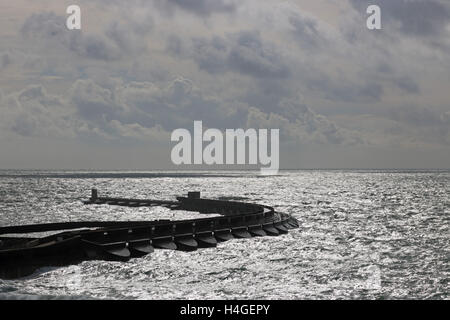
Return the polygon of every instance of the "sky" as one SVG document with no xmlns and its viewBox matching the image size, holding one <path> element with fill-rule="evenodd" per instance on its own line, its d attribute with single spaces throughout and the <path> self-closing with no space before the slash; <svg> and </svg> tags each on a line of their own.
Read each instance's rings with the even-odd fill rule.
<svg viewBox="0 0 450 320">
<path fill-rule="evenodd" d="M 195 169 L 200 167 L 176 167 L 171 163 L 170 152 L 174 145 L 170 140 L 171 131 L 178 128 L 193 129 L 194 120 L 202 120 L 204 128 L 280 128 L 280 168 L 450 168 L 450 2 L 445 0 L 298 0 L 294 1 L 240 0 L 107 0 L 0 0 L 0 169 Z M 366 8 L 373 3 L 381 7 L 382 30 L 368 30 Z M 73 3 L 81 7 L 81 30 L 68 30 L 66 8 Z"/>
</svg>

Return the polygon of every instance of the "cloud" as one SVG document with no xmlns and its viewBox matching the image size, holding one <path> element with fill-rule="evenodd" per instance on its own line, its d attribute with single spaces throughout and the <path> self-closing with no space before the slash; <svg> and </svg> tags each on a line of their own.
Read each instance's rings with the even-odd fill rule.
<svg viewBox="0 0 450 320">
<path fill-rule="evenodd" d="M 113 92 L 107 89 L 103 88 L 96 84 L 91 80 L 77 80 L 71 90 L 71 101 L 81 117 L 89 120 L 96 121 L 101 120 L 106 117 L 110 118 L 119 117 L 124 111 L 122 106 L 117 104 L 113 96 Z"/>
<path fill-rule="evenodd" d="M 339 125 L 339 127 L 358 132 L 363 139 L 370 142 L 370 144 L 384 147 L 389 146 L 408 148 L 427 148 L 431 147 L 447 149 L 450 144 L 450 112 L 446 111 L 436 111 L 430 108 L 420 107 L 410 105 L 396 108 L 376 115 L 371 114 L 355 115 L 338 115 L 331 118 Z"/>
<path fill-rule="evenodd" d="M 228 39 L 230 43 L 227 61 L 231 68 L 239 72 L 251 75 L 255 77 L 286 78 L 290 73 L 288 67 L 285 63 L 281 54 L 275 47 L 262 41 L 259 32 L 238 32 L 240 33 L 230 35 Z"/>
<path fill-rule="evenodd" d="M 324 34 L 318 29 L 319 22 L 313 18 L 298 14 L 296 14 L 289 17 L 288 20 L 293 29 L 292 33 L 295 39 L 299 41 L 299 45 L 302 49 L 307 50 L 317 49 L 319 45 L 324 45 L 327 41 L 324 36 Z"/>
<path fill-rule="evenodd" d="M 86 33 L 82 30 L 68 30 L 65 25 L 65 17 L 58 15 L 53 12 L 42 12 L 44 13 L 33 14 L 26 19 L 21 29 L 23 35 L 30 41 L 44 41 L 43 45 L 51 45 L 57 48 L 64 48 L 82 57 L 91 59 L 108 61 L 120 59 L 131 54 L 138 54 L 145 50 L 145 42 L 141 39 L 153 29 L 153 20 L 147 14 L 133 20 L 125 15 L 123 19 L 126 23 L 121 23 L 119 20 L 113 21 L 106 26 L 102 33 Z"/>
<path fill-rule="evenodd" d="M 296 101 L 289 99 L 284 99 L 277 108 L 282 112 L 267 114 L 256 108 L 250 108 L 247 120 L 247 126 L 257 128 L 276 128 L 280 129 L 282 141 L 287 142 L 304 143 L 348 145 L 361 144 L 367 143 L 358 136 L 356 132 L 338 127 L 335 123 L 329 120 L 324 116 L 316 113 L 312 110 L 304 105 L 299 105 Z"/>
<path fill-rule="evenodd" d="M 228 73 L 232 73 L 252 78 L 255 83 L 244 97 L 244 102 L 262 107 L 265 111 L 276 106 L 284 96 L 294 95 L 299 89 L 308 90 L 330 101 L 353 103 L 370 103 L 382 101 L 387 89 L 396 88 L 404 94 L 416 94 L 420 92 L 420 85 L 408 73 L 393 67 L 391 62 L 395 59 L 390 51 L 384 48 L 371 47 L 367 39 L 361 38 L 359 43 L 353 46 L 345 42 L 345 37 L 310 15 L 290 10 L 281 12 L 288 25 L 282 30 L 288 38 L 281 41 L 293 41 L 298 51 L 289 50 L 278 42 L 268 38 L 267 34 L 254 30 L 248 30 L 230 33 L 220 36 L 183 38 L 173 33 L 166 39 L 166 50 L 175 57 L 194 61 L 201 71 L 205 71 L 210 74 L 220 76 Z M 362 58 L 366 55 L 373 55 L 375 62 Z M 345 64 L 340 64 L 341 59 Z M 391 57 L 387 61 L 386 56 Z"/>
<path fill-rule="evenodd" d="M 395 85 L 402 90 L 407 93 L 412 93 L 416 94 L 420 92 L 420 88 L 417 82 L 413 79 L 409 77 L 405 76 L 394 79 L 394 81 Z"/>
<path fill-rule="evenodd" d="M 405 106 L 394 109 L 390 113 L 392 119 L 401 122 L 406 123 L 410 125 L 422 127 L 423 126 L 443 126 L 447 127 L 447 130 L 450 130 L 450 119 L 448 118 L 449 112 L 444 112 L 442 113 L 434 111 L 428 108 L 422 107 L 409 106 Z"/>
<path fill-rule="evenodd" d="M 1 109 L 2 117 L 0 121 L 0 125 L 3 130 L 10 131 L 22 136 L 31 136 L 35 135 L 44 136 L 70 136 L 72 135 L 68 110 L 64 107 L 64 102 L 60 97 L 48 94 L 42 86 L 37 85 L 33 85 L 16 93 L 4 95 L 1 101 Z"/>
<path fill-rule="evenodd" d="M 12 64 L 13 59 L 12 59 L 11 55 L 7 52 L 2 52 L 4 53 L 0 53 L 0 69 L 6 68 L 8 65 Z"/>
<path fill-rule="evenodd" d="M 380 101 L 384 92 L 384 88 L 382 82 L 369 76 L 365 79 L 357 80 L 358 79 L 353 79 L 347 75 L 340 75 L 335 78 L 328 75 L 322 71 L 318 70 L 308 75 L 305 80 L 306 85 L 309 89 L 323 94 L 324 98 L 331 101 L 348 102 L 356 103 L 357 102 L 365 103 L 370 102 L 376 102 Z"/>
<path fill-rule="evenodd" d="M 234 1 L 220 0 L 216 0 L 212 1 L 208 0 L 167 0 L 163 1 L 157 1 L 158 7 L 166 11 L 172 11 L 176 8 L 178 8 L 197 15 L 202 16 L 209 16 L 215 13 L 225 13 L 227 14 L 235 12 L 237 5 Z"/>
<path fill-rule="evenodd" d="M 35 13 L 28 17 L 23 24 L 21 29 L 22 33 L 28 36 L 40 38 L 47 39 L 53 38 L 64 42 L 69 35 L 74 34 L 79 32 L 69 32 L 65 26 L 65 18 L 56 14 L 52 12 L 42 12 L 40 13 Z"/>
<path fill-rule="evenodd" d="M 29 40 L 34 41 L 38 40 L 40 42 L 44 41 L 43 45 L 49 45 L 48 42 L 53 46 L 65 48 L 75 53 L 80 56 L 93 59 L 104 60 L 113 60 L 119 58 L 119 52 L 113 42 L 109 40 L 105 37 L 100 35 L 84 35 L 82 31 L 76 30 L 68 30 L 65 26 L 65 18 L 52 12 L 45 12 L 31 15 L 25 22 L 22 28 L 22 32 Z"/>
<path fill-rule="evenodd" d="M 289 68 L 284 59 L 281 52 L 277 49 L 275 45 L 263 40 L 258 31 L 242 31 L 229 34 L 223 37 L 217 36 L 210 38 L 200 38 L 196 37 L 192 39 L 192 43 L 185 44 L 180 38 L 173 35 L 168 39 L 167 48 L 172 54 L 183 55 L 193 59 L 198 65 L 200 69 L 213 74 L 233 71 L 234 72 L 257 78 L 287 78 L 290 74 Z"/>
<path fill-rule="evenodd" d="M 3 96 L 0 102 L 2 117 L 0 121 L 1 132 L 11 132 L 20 136 L 31 137 L 96 139 L 98 142 L 105 141 L 130 139 L 136 141 L 149 140 L 160 141 L 167 137 L 167 133 L 158 125 L 150 127 L 145 127 L 133 122 L 127 122 L 123 110 L 125 106 L 120 104 L 111 96 L 112 92 L 95 84 L 90 80 L 78 80 L 70 90 L 72 94 L 67 97 L 48 94 L 44 87 L 37 85 L 30 86 L 23 90 Z"/>
<path fill-rule="evenodd" d="M 163 140 L 171 130 L 181 127 L 191 129 L 194 120 L 202 120 L 205 127 L 220 128 L 279 128 L 284 137 L 295 142 L 307 142 L 341 144 L 361 143 L 362 140 L 348 130 L 343 130 L 323 116 L 317 114 L 304 105 L 290 99 L 283 100 L 279 105 L 276 112 L 266 113 L 255 107 L 232 101 L 224 101 L 217 97 L 208 96 L 189 79 L 178 77 L 165 86 L 159 86 L 146 82 L 117 83 L 109 88 L 100 85 L 91 80 L 77 80 L 71 87 L 67 96 L 49 95 L 43 86 L 31 86 L 19 92 L 10 94 L 2 99 L 2 128 L 7 129 L 21 136 L 65 137 L 70 138 L 94 139 L 98 142 L 125 139 L 139 141 L 150 139 Z"/>
<path fill-rule="evenodd" d="M 65 11 L 37 12 L 29 16 L 17 15 L 15 29 L 8 28 L 5 21 L 1 22 L 0 49 L 1 85 L 2 89 L 0 131 L 19 137 L 59 137 L 81 141 L 94 141 L 93 145 L 126 141 L 131 144 L 146 141 L 165 141 L 169 132 L 176 128 L 191 128 L 193 120 L 202 120 L 205 127 L 226 128 L 247 127 L 279 127 L 284 141 L 340 146 L 351 145 L 403 146 L 422 148 L 448 146 L 448 93 L 444 85 L 448 81 L 450 36 L 448 3 L 439 0 L 381 1 L 383 31 L 370 31 L 365 27 L 366 7 L 372 3 L 368 0 L 310 4 L 303 0 L 295 2 L 265 1 L 153 1 L 135 0 L 126 3 L 118 0 L 98 3 L 83 0 L 81 4 L 85 29 L 71 32 L 65 28 Z M 58 10 L 56 1 L 49 1 L 49 10 Z M 416 109 L 402 110 L 403 105 L 417 105 Z"/>
</svg>

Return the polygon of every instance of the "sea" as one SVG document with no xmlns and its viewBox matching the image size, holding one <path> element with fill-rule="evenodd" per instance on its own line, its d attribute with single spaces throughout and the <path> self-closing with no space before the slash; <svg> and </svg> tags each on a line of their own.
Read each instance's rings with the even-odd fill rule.
<svg viewBox="0 0 450 320">
<path fill-rule="evenodd" d="M 242 240 L 236 239 L 221 243 L 217 247 L 189 252 L 158 250 L 147 256 L 123 262 L 88 261 L 64 267 L 45 267 L 26 277 L 13 280 L 0 280 L 0 299 L 298 299 L 449 299 L 450 255 L 450 170 L 286 170 L 272 176 L 262 176 L 256 171 L 65 171 L 2 170 L 0 174 L 0 226 L 72 221 L 114 221 L 194 218 L 202 215 L 159 207 L 133 208 L 103 205 L 84 205 L 82 201 L 89 198 L 91 188 L 97 188 L 100 196 L 174 200 L 190 191 L 200 191 L 203 198 L 238 200 L 272 206 L 278 211 L 290 214 L 299 221 L 300 227 L 278 237 L 260 237 Z"/>
</svg>

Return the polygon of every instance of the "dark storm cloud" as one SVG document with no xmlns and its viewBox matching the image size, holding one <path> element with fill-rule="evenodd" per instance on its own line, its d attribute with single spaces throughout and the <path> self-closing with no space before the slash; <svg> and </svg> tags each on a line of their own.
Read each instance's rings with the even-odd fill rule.
<svg viewBox="0 0 450 320">
<path fill-rule="evenodd" d="M 293 58 L 285 48 L 268 40 L 259 31 L 243 31 L 223 36 L 215 36 L 208 38 L 195 37 L 191 40 L 182 38 L 174 34 L 166 39 L 166 50 L 177 58 L 192 59 L 201 70 L 216 75 L 220 75 L 230 72 L 252 77 L 254 81 L 254 87 L 241 97 L 248 104 L 257 106 L 266 112 L 276 111 L 276 107 L 283 97 L 295 95 L 297 89 L 293 89 L 293 83 L 313 91 L 328 100 L 340 102 L 359 103 L 370 103 L 382 101 L 387 86 L 399 89 L 401 93 L 412 94 L 420 93 L 420 86 L 412 77 L 395 69 L 390 60 L 385 61 L 386 56 L 390 57 L 390 52 L 386 51 L 380 53 L 376 51 L 374 53 L 382 63 L 372 66 L 364 61 L 355 61 L 354 66 L 365 66 L 357 70 L 358 76 L 351 75 L 344 72 L 334 75 L 317 63 L 318 59 L 329 56 L 330 49 L 333 53 L 340 44 L 332 41 L 319 26 L 317 21 L 312 18 L 292 13 L 288 18 L 289 23 L 293 28 L 289 34 L 293 35 L 302 53 L 299 58 Z M 365 50 L 364 46 L 356 46 L 355 52 L 360 49 Z"/>
<path fill-rule="evenodd" d="M 59 97 L 48 94 L 42 86 L 32 85 L 16 93 L 5 95 L 0 102 L 0 107 L 2 115 L 0 122 L 0 127 L 7 127 L 13 132 L 22 136 L 33 136 L 37 135 L 44 136 L 65 136 L 64 131 L 67 135 L 71 129 L 66 117 L 68 114 L 67 109 L 64 108 L 64 103 Z"/>
<path fill-rule="evenodd" d="M 341 128 L 324 116 L 317 113 L 295 99 L 286 98 L 281 100 L 277 107 L 278 113 L 265 113 L 258 109 L 250 107 L 247 120 L 247 126 L 255 128 L 279 128 L 281 137 L 286 142 L 293 142 L 327 144 L 344 145 L 363 144 L 366 142 L 354 132 Z"/>
<path fill-rule="evenodd" d="M 256 77 L 266 77 L 285 78 L 289 76 L 289 69 L 280 53 L 277 49 L 269 44 L 264 44 L 258 32 L 242 32 L 230 36 L 229 40 L 231 43 L 229 54 L 227 58 L 230 66 L 237 71 L 249 74 Z"/>
<path fill-rule="evenodd" d="M 175 128 L 192 128 L 193 120 L 202 120 L 205 127 L 226 128 L 279 128 L 283 142 L 346 145 L 373 143 L 385 146 L 394 141 L 403 146 L 405 141 L 426 146 L 450 141 L 448 112 L 433 113 L 432 108 L 441 110 L 445 94 L 439 83 L 447 80 L 448 55 L 440 54 L 432 44 L 440 42 L 443 49 L 449 45 L 442 28 L 449 22 L 445 1 L 430 0 L 431 6 L 426 8 L 423 1 L 381 0 L 384 32 L 369 32 L 365 27 L 366 7 L 378 1 L 350 1 L 358 12 L 350 8 L 347 1 L 335 2 L 347 19 L 328 11 L 319 13 L 307 6 L 277 1 L 250 1 L 242 5 L 236 1 L 155 1 L 134 0 L 126 3 L 120 0 L 102 1 L 107 5 L 97 6 L 85 0 L 89 18 L 101 15 L 95 30 L 67 31 L 64 11 L 39 13 L 23 19 L 22 36 L 18 35 L 10 49 L 8 39 L 0 38 L 6 46 L 0 50 L 0 68 L 6 84 L 0 97 L 0 132 L 15 136 L 66 137 L 95 145 L 122 140 L 151 143 L 166 135 L 161 141 L 169 141 L 167 134 Z M 397 109 L 399 105 L 417 99 L 417 104 L 425 101 L 429 109 Z M 415 39 L 401 36 L 406 35 L 421 36 Z M 345 37 L 354 33 L 353 42 Z M 164 16 L 162 8 L 171 13 Z"/>
<path fill-rule="evenodd" d="M 184 44 L 182 40 L 179 36 L 175 35 L 172 34 L 167 37 L 166 42 L 166 52 L 177 56 L 181 56 L 182 55 L 185 48 L 184 49 Z"/>
<path fill-rule="evenodd" d="M 144 37 L 151 31 L 153 27 L 153 23 L 152 19 L 148 18 L 142 23 L 136 23 L 138 22 L 131 23 L 127 22 L 126 24 L 117 22 L 117 21 L 110 24 L 106 29 L 104 33 L 107 38 L 111 40 L 117 47 L 120 50 L 127 54 L 136 54 L 145 50 L 145 41 L 142 41 L 142 37 Z"/>
<path fill-rule="evenodd" d="M 128 21 L 125 25 L 116 21 L 109 24 L 102 33 L 97 34 L 93 33 L 89 34 L 83 32 L 83 30 L 68 30 L 65 25 L 65 17 L 56 14 L 52 12 L 42 12 L 44 13 L 34 14 L 27 18 L 22 27 L 21 32 L 31 41 L 44 41 L 48 42 L 55 48 L 63 47 L 73 52 L 82 57 L 91 59 L 108 61 L 118 59 L 126 54 L 139 53 L 146 46 L 140 38 L 152 30 L 153 23 L 152 19 L 145 19 L 144 23 L 136 21 Z"/>
<path fill-rule="evenodd" d="M 248 90 L 241 99 L 250 105 L 257 106 L 262 110 L 266 112 L 272 112 L 276 113 L 281 110 L 277 107 L 282 99 L 286 97 L 294 96 L 295 93 L 293 92 L 292 87 L 287 84 L 286 81 L 281 81 L 275 78 L 264 78 L 260 79 L 257 79 L 254 89 Z"/>
<path fill-rule="evenodd" d="M 366 69 L 366 74 L 372 78 L 374 82 L 382 83 L 384 82 L 386 86 L 390 86 L 391 88 L 395 88 L 400 89 L 400 92 L 404 94 L 419 94 L 421 90 L 420 86 L 414 76 L 407 71 L 399 72 L 394 65 L 390 62 L 381 62 L 370 67 Z"/>
<path fill-rule="evenodd" d="M 380 6 L 382 13 L 382 18 L 389 23 L 398 23 L 400 32 L 413 36 L 433 36 L 443 32 L 445 27 L 450 21 L 450 3 L 437 0 L 379 0 L 375 1 L 369 0 L 350 0 L 350 3 L 359 11 L 364 12 L 369 5 L 376 4 Z"/>
<path fill-rule="evenodd" d="M 119 52 L 112 42 L 100 35 L 85 35 L 80 31 L 76 30 L 74 31 L 66 29 L 64 16 L 59 16 L 52 12 L 42 12 L 44 13 L 34 14 L 27 18 L 22 27 L 22 33 L 31 41 L 48 41 L 54 49 L 63 47 L 81 56 L 93 59 L 104 60 L 113 60 L 118 58 Z"/>
<path fill-rule="evenodd" d="M 315 49 L 319 44 L 324 42 L 323 36 L 318 29 L 316 21 L 310 18 L 305 17 L 297 15 L 289 17 L 289 22 L 292 27 L 295 30 L 291 33 L 294 35 L 295 39 L 299 41 L 299 46 L 303 49 Z"/>
<path fill-rule="evenodd" d="M 289 68 L 282 56 L 281 52 L 274 45 L 263 40 L 258 31 L 244 31 L 221 37 L 216 36 L 210 39 L 204 38 L 194 38 L 192 42 L 192 52 L 184 53 L 191 56 L 201 69 L 211 73 L 222 73 L 231 71 L 257 78 L 287 78 L 290 74 Z M 180 40 L 176 38 L 172 38 L 168 44 L 168 48 L 174 53 L 181 53 L 181 45 Z"/>
<path fill-rule="evenodd" d="M 0 69 L 1 69 L 5 68 L 11 64 L 13 60 L 11 56 L 8 52 L 5 52 L 0 54 Z"/>
<path fill-rule="evenodd" d="M 90 80 L 78 80 L 74 85 L 71 91 L 71 100 L 81 117 L 89 120 L 96 121 L 103 119 L 108 120 L 119 117 L 122 110 L 116 103 L 110 90 L 100 87 Z"/>
<path fill-rule="evenodd" d="M 390 118 L 399 122 L 406 123 L 415 126 L 446 127 L 448 132 L 450 129 L 450 121 L 449 112 L 443 113 L 437 112 L 425 107 L 410 106 L 406 106 L 397 108 L 390 113 Z"/>
<path fill-rule="evenodd" d="M 398 77 L 396 76 L 385 79 L 370 75 L 360 82 L 355 82 L 350 79 L 342 79 L 341 81 L 324 76 L 320 78 L 309 80 L 307 84 L 309 88 L 316 90 L 323 93 L 325 98 L 329 100 L 334 101 L 357 103 L 357 102 L 366 103 L 381 102 L 385 92 L 385 87 L 398 88 L 402 93 L 411 94 L 417 94 L 420 92 L 420 88 L 416 81 L 410 77 L 404 76 Z"/>
<path fill-rule="evenodd" d="M 355 134 L 339 127 L 325 117 L 318 114 L 297 100 L 287 98 L 280 101 L 276 107 L 276 112 L 265 112 L 257 108 L 235 101 L 226 101 L 207 93 L 196 87 L 190 79 L 178 77 L 165 86 L 160 86 L 147 82 L 117 83 L 113 86 L 105 87 L 91 80 L 82 79 L 76 81 L 71 88 L 68 95 L 57 96 L 49 94 L 43 86 L 31 86 L 21 91 L 9 94 L 1 99 L 2 117 L 0 121 L 0 127 L 21 136 L 52 137 L 70 137 L 99 142 L 116 140 L 141 141 L 159 139 L 165 134 L 176 128 L 191 128 L 194 120 L 203 120 L 204 126 L 222 129 L 229 128 L 279 128 L 284 138 L 289 141 L 296 141 L 339 144 L 353 144 L 361 141 Z"/>
<path fill-rule="evenodd" d="M 183 39 L 176 35 L 172 35 L 166 39 L 166 51 L 178 58 L 192 60 L 198 65 L 199 69 L 213 75 L 221 76 L 229 73 L 233 73 L 252 78 L 251 88 L 238 99 L 242 102 L 256 106 L 267 112 L 275 111 L 276 106 L 282 98 L 292 94 L 292 88 L 288 82 L 292 79 L 292 73 L 289 67 L 288 59 L 284 55 L 283 49 L 271 42 L 262 38 L 261 34 L 257 31 L 243 31 L 222 36 L 216 36 L 209 38 L 203 38 Z"/>
<path fill-rule="evenodd" d="M 53 12 L 42 12 L 33 14 L 26 19 L 21 29 L 21 30 L 25 35 L 41 38 L 55 38 L 59 40 L 63 40 L 70 34 L 65 26 L 65 17 L 57 15 Z"/>
<path fill-rule="evenodd" d="M 234 2 L 223 0 L 158 0 L 157 2 L 160 8 L 164 9 L 165 11 L 169 11 L 175 8 L 180 8 L 183 10 L 199 15 L 204 16 L 208 16 L 214 13 L 233 13 L 236 9 L 236 5 Z"/>
<path fill-rule="evenodd" d="M 410 105 L 396 108 L 390 111 L 386 116 L 388 118 L 397 122 L 397 125 L 393 127 L 396 132 L 388 132 L 390 133 L 399 134 L 406 139 L 410 139 L 416 143 L 420 141 L 427 143 L 437 143 L 446 147 L 450 146 L 450 111 L 439 111 L 429 108 Z"/>
<path fill-rule="evenodd" d="M 331 101 L 348 102 L 376 102 L 380 101 L 383 95 L 384 91 L 383 85 L 377 81 L 372 80 L 368 78 L 358 82 L 350 78 L 343 77 L 335 79 L 318 69 L 313 72 L 309 72 L 305 80 L 305 84 L 309 90 L 312 90 L 323 94 L 324 98 Z"/>
<path fill-rule="evenodd" d="M 414 79 L 413 79 L 409 77 L 406 76 L 395 79 L 394 80 L 395 85 L 402 90 L 407 93 L 412 93 L 416 94 L 420 92 L 420 88 L 418 84 L 416 83 Z"/>
</svg>

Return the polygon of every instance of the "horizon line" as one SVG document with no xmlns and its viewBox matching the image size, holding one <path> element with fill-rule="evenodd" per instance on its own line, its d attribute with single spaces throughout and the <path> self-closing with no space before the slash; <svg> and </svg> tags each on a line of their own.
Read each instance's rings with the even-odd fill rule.
<svg viewBox="0 0 450 320">
<path fill-rule="evenodd" d="M 17 171 L 21 170 L 26 171 L 66 171 L 70 170 L 75 171 L 175 171 L 173 172 L 180 171 L 260 171 L 260 168 L 251 169 L 247 169 L 243 168 L 242 169 L 222 168 L 224 169 L 216 168 L 209 168 L 185 169 L 155 168 L 151 169 L 135 168 L 131 169 L 119 168 L 107 169 L 103 168 L 0 168 L 0 171 L 10 171 L 14 170 Z M 277 171 L 294 171 L 309 170 L 307 171 L 316 170 L 415 170 L 413 171 L 422 170 L 450 170 L 450 168 L 441 168 L 407 167 L 399 168 L 401 167 L 383 168 L 370 167 L 364 168 L 353 168 L 349 167 L 335 168 L 316 168 L 313 167 L 309 168 L 281 168 Z"/>
</svg>

